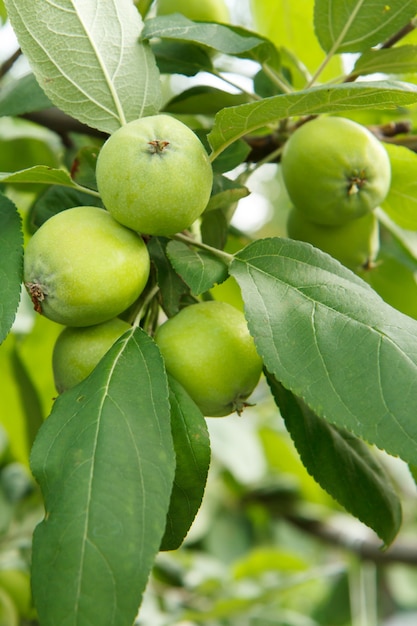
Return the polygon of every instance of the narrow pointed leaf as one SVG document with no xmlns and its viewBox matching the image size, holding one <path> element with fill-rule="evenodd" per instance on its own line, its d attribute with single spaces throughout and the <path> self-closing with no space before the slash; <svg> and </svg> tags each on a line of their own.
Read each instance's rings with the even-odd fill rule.
<svg viewBox="0 0 417 626">
<path fill-rule="evenodd" d="M 20 299 L 23 262 L 23 236 L 20 216 L 13 202 L 0 193 L 0 344 L 3 342 L 10 330 L 15 318 Z"/>
<path fill-rule="evenodd" d="M 159 295 L 161 306 L 168 317 L 175 315 L 180 309 L 183 303 L 189 299 L 190 295 L 190 288 L 175 271 L 167 255 L 167 246 L 170 240 L 162 237 L 152 237 L 148 244 L 148 248 L 151 258 L 152 264 L 156 271 L 157 278 L 159 289 Z"/>
<path fill-rule="evenodd" d="M 193 295 L 199 295 L 210 289 L 217 283 L 223 282 L 228 276 L 228 270 L 226 265 L 222 260 L 203 250 L 196 250 L 179 241 L 170 241 L 167 247 L 168 256 L 175 270 L 189 286 Z"/>
<path fill-rule="evenodd" d="M 81 190 L 82 188 L 73 181 L 68 171 L 64 169 L 59 169 L 53 168 L 43 165 L 37 165 L 27 169 L 14 172 L 0 172 L 0 183 L 10 183 L 14 184 L 21 183 L 23 184 L 28 183 L 32 184 L 32 183 L 52 185 L 53 184 L 66 186 Z"/>
<path fill-rule="evenodd" d="M 392 0 L 388 3 L 384 0 L 345 0 L 342 4 L 336 0 L 315 0 L 314 21 L 316 34 L 323 49 L 327 52 L 361 52 L 384 41 L 394 34 L 411 20 L 417 12 L 417 0 Z"/>
<path fill-rule="evenodd" d="M 205 419 L 201 412 L 179 383 L 174 378 L 170 377 L 171 426 L 176 457 L 176 468 L 169 510 L 167 516 L 167 524 L 160 550 L 175 550 L 181 545 L 189 530 L 201 505 L 205 488 L 210 462 L 210 444 L 209 435 Z"/>
<path fill-rule="evenodd" d="M 229 269 L 241 287 L 249 327 L 267 369 L 288 389 L 302 398 L 317 415 L 412 463 L 417 462 L 417 425 L 414 408 L 417 395 L 417 322 L 387 305 L 367 284 L 330 257 L 307 244 L 286 239 L 273 238 L 254 242 L 237 254 Z"/>
<path fill-rule="evenodd" d="M 154 342 L 140 329 L 128 332 L 116 342 L 91 375 L 82 383 L 58 397 L 51 414 L 40 430 L 32 451 L 31 460 L 32 471 L 41 486 L 45 501 L 45 519 L 35 530 L 33 546 L 33 592 L 41 626 L 92 626 L 132 625 L 164 532 L 175 468 L 175 462 L 170 425 L 170 410 L 167 381 L 161 356 Z"/>
<path fill-rule="evenodd" d="M 365 51 L 356 62 L 352 74 L 356 76 L 373 74 L 374 73 L 397 74 L 409 74 L 417 72 L 417 45 L 405 45 L 393 48 L 374 50 L 374 49 Z"/>
<path fill-rule="evenodd" d="M 130 0 L 109 0 L 103 3 L 96 0 L 62 0 L 58 3 L 45 0 L 6 0 L 8 15 L 23 51 L 27 57 L 39 84 L 51 101 L 62 110 L 88 125 L 110 133 L 124 123 L 157 111 L 160 104 L 160 92 L 159 75 L 154 58 L 147 43 L 138 42 L 143 25 L 138 11 Z"/>
<path fill-rule="evenodd" d="M 403 105 L 409 105 L 417 102 L 417 86 L 407 83 L 391 81 L 362 82 L 355 84 L 348 83 L 335 86 L 320 86 L 290 94 L 284 94 L 264 99 L 258 102 L 244 104 L 219 111 L 215 118 L 215 124 L 208 138 L 213 151 L 212 160 L 228 146 L 239 138 L 267 125 L 275 123 L 282 119 L 293 116 L 315 115 L 323 113 L 336 113 L 374 108 L 388 109 Z"/>
<path fill-rule="evenodd" d="M 401 525 L 402 516 L 400 500 L 392 485 L 389 475 L 377 458 L 362 441 L 342 429 L 336 428 L 316 415 L 300 400 L 268 374 L 267 378 L 283 419 L 306 468 L 319 484 L 348 511 L 375 531 L 387 546 L 393 541 Z"/>
</svg>

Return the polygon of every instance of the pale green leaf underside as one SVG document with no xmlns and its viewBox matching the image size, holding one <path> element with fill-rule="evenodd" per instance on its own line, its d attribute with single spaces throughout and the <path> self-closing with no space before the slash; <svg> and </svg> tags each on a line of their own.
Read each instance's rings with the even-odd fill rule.
<svg viewBox="0 0 417 626">
<path fill-rule="evenodd" d="M 74 182 L 71 177 L 68 171 L 64 169 L 53 168 L 42 165 L 38 165 L 27 169 L 14 172 L 0 172 L 0 182 L 5 183 L 18 184 L 16 183 L 29 184 L 34 184 L 32 183 L 51 185 L 59 185 L 69 187 L 80 190 L 85 190 Z"/>
<path fill-rule="evenodd" d="M 236 256 L 230 267 L 230 272 L 240 283 L 250 329 L 268 370 L 286 387 L 299 396 L 321 417 L 412 463 L 417 462 L 417 421 L 414 416 L 417 393 L 417 322 L 389 306 L 367 285 L 338 263 L 309 245 L 284 239 L 272 238 L 251 244 Z"/>
<path fill-rule="evenodd" d="M 41 428 L 32 450 L 31 465 L 33 473 L 41 486 L 45 501 L 46 518 L 35 530 L 33 548 L 33 590 L 40 621 L 43 626 L 78 626 L 132 624 L 164 532 L 175 468 L 175 461 L 171 432 L 167 380 L 161 356 L 153 341 L 141 330 L 130 331 L 117 341 L 87 380 L 58 397 L 51 414 Z"/>
<path fill-rule="evenodd" d="M 0 345 L 6 337 L 14 321 L 20 298 L 23 261 L 23 237 L 20 216 L 13 202 L 5 196 L 0 193 Z"/>
<path fill-rule="evenodd" d="M 10 19 L 23 51 L 27 57 L 39 84 L 53 103 L 65 112 L 88 125 L 110 133 L 125 123 L 139 117 L 157 112 L 160 105 L 160 91 L 159 74 L 152 54 L 148 46 L 138 40 L 143 26 L 138 12 L 130 0 L 62 0 L 58 3 L 50 0 L 5 0 Z"/>
<path fill-rule="evenodd" d="M 391 81 L 353 83 L 345 84 L 330 87 L 322 86 L 290 94 L 280 95 L 268 98 L 261 101 L 227 108 L 216 114 L 214 127 L 208 137 L 213 151 L 212 159 L 222 152 L 226 147 L 244 135 L 255 131 L 265 126 L 272 125 L 281 119 L 294 116 L 316 115 L 323 113 L 339 113 L 347 111 L 376 108 L 391 108 L 410 105 L 417 101 L 417 86 L 407 83 Z"/>
<path fill-rule="evenodd" d="M 384 41 L 404 26 L 417 12 L 417 0 L 392 0 L 388 2 L 384 0 L 346 0 L 342 3 L 337 0 L 316 0 L 315 5 L 314 17 L 315 31 L 321 45 L 326 52 L 361 52 Z"/>
</svg>

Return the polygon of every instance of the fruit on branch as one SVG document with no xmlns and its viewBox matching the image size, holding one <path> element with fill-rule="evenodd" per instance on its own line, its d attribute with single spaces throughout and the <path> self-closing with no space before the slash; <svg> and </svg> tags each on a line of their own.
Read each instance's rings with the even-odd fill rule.
<svg viewBox="0 0 417 626">
<path fill-rule="evenodd" d="M 98 156 L 96 172 L 98 189 L 104 204 L 113 217 L 122 224 L 136 231 L 150 235 L 172 235 L 189 227 L 203 212 L 209 199 L 212 187 L 213 173 L 206 150 L 194 132 L 183 123 L 170 116 L 161 114 L 142 118 L 129 123 L 114 132 L 103 146 Z"/>
<path fill-rule="evenodd" d="M 313 223 L 331 226 L 339 226 L 373 211 L 385 198 L 389 190 L 391 178 L 391 169 L 388 154 L 381 142 L 363 126 L 346 118 L 332 117 L 319 117 L 302 125 L 289 138 L 284 148 L 282 156 L 282 172 L 286 188 L 293 204 Z"/>
<path fill-rule="evenodd" d="M 253 339 L 249 333 L 246 320 L 243 314 L 233 306 L 221 301 L 208 301 L 191 305 L 183 309 L 176 315 L 168 320 L 157 329 L 155 340 L 163 355 L 168 373 L 180 382 L 205 416 L 214 417 L 226 416 L 235 411 L 240 413 L 247 405 L 246 401 L 258 383 L 262 369 L 262 361 L 257 353 Z"/>
<path fill-rule="evenodd" d="M 325 226 L 311 222 L 305 218 L 304 213 L 293 207 L 288 214 L 287 225 L 287 233 L 290 238 L 307 242 L 329 254 L 350 269 L 356 271 L 368 265 L 375 259 L 379 249 L 379 224 L 375 214 L 371 212 L 363 216 L 340 226 Z"/>
<path fill-rule="evenodd" d="M 119 337 L 131 328 L 128 323 L 118 318 L 114 318 L 101 324 L 85 327 L 66 327 L 57 338 L 53 351 L 52 362 L 55 386 L 59 394 L 71 388 L 85 379 L 93 370 L 105 354 Z"/>
<path fill-rule="evenodd" d="M 144 289 L 149 275 L 150 267 L 149 253 L 142 238 L 113 219 L 107 211 L 96 207 L 83 206 L 65 210 L 48 219 L 31 238 L 26 248 L 24 258 L 24 283 L 37 311 L 54 321 L 67 326 L 87 326 L 100 323 L 117 316 L 134 302 Z"/>
<path fill-rule="evenodd" d="M 227 7 L 223 0 L 158 0 L 157 5 L 157 15 L 166 15 L 176 13 L 180 13 L 191 20 L 212 21 L 227 23 L 229 22 L 229 12 Z"/>
</svg>

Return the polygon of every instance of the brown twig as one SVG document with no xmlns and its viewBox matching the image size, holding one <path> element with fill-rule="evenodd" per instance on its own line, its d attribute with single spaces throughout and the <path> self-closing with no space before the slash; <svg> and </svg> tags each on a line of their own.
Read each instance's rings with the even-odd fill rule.
<svg viewBox="0 0 417 626">
<path fill-rule="evenodd" d="M 4 61 L 0 67 L 0 78 L 2 78 L 11 68 L 17 60 L 22 54 L 22 52 L 20 48 L 19 48 L 5 61 Z"/>
</svg>

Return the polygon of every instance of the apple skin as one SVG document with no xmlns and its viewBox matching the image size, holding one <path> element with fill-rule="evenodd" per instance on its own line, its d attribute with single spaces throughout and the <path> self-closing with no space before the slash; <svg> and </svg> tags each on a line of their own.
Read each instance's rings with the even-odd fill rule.
<svg viewBox="0 0 417 626">
<path fill-rule="evenodd" d="M 231 305 L 218 301 L 207 301 L 188 306 L 160 326 L 157 330 L 155 340 L 164 358 L 167 370 L 186 390 L 205 416 L 210 417 L 223 417 L 235 411 L 240 413 L 246 405 L 245 401 L 253 391 L 259 380 L 262 370 L 262 361 L 257 353 L 253 339 L 249 333 L 245 317 L 241 312 Z"/>
<path fill-rule="evenodd" d="M 157 5 L 157 15 L 166 15 L 176 13 L 181 13 L 190 20 L 211 21 L 228 23 L 230 18 L 228 9 L 225 3 L 221 0 L 158 0 Z"/>
<path fill-rule="evenodd" d="M 290 238 L 307 242 L 329 254 L 351 270 L 357 271 L 376 259 L 379 249 L 379 223 L 373 211 L 355 220 L 352 220 L 341 226 L 324 226 L 308 221 L 302 212 L 293 207 L 288 214 L 287 225 L 287 233 Z"/>
<path fill-rule="evenodd" d="M 284 182 L 292 203 L 313 223 L 331 226 L 341 225 L 371 212 L 383 201 L 389 191 L 391 179 L 391 167 L 387 152 L 381 142 L 363 126 L 346 118 L 332 117 L 321 117 L 303 124 L 290 137 L 284 147 L 281 163 Z"/>
<path fill-rule="evenodd" d="M 65 210 L 48 219 L 33 235 L 26 248 L 24 258 L 24 283 L 37 311 L 54 321 L 67 326 L 87 326 L 100 323 L 115 317 L 130 306 L 139 297 L 145 286 L 150 272 L 150 262 L 148 250 L 142 238 L 113 219 L 107 211 L 90 205 Z"/>
<path fill-rule="evenodd" d="M 55 344 L 52 357 L 52 362 L 55 386 L 59 394 L 85 380 L 109 349 L 119 337 L 131 328 L 128 323 L 118 318 L 115 318 L 101 324 L 87 327 L 65 327 L 58 337 Z"/>
<path fill-rule="evenodd" d="M 97 185 L 104 204 L 113 217 L 122 224 L 138 232 L 149 235 L 172 235 L 187 228 L 202 214 L 210 197 L 213 180 L 213 173 L 206 150 L 196 135 L 186 125 L 172 117 L 163 114 L 141 118 L 129 123 L 114 132 L 104 144 L 99 153 L 96 170 Z"/>
</svg>

